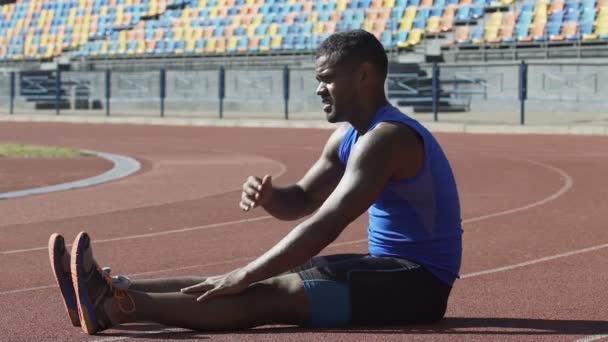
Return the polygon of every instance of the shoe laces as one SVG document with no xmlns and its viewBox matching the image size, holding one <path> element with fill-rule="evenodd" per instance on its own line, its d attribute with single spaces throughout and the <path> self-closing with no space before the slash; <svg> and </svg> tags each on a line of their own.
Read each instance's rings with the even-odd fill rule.
<svg viewBox="0 0 608 342">
<path fill-rule="evenodd" d="M 135 302 L 133 298 L 127 289 L 122 289 L 115 286 L 113 282 L 112 278 L 109 273 L 105 272 L 98 266 L 98 271 L 102 276 L 103 280 L 105 281 L 110 288 L 113 298 L 117 303 L 120 311 L 126 314 L 130 314 L 135 312 L 136 307 Z M 125 299 L 128 299 L 129 305 L 127 309 L 122 305 Z"/>
</svg>

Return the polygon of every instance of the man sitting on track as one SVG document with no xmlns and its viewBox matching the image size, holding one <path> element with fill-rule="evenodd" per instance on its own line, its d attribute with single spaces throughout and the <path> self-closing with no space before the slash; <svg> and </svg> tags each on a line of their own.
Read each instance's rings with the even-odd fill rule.
<svg viewBox="0 0 608 342">
<path fill-rule="evenodd" d="M 283 187 L 273 187 L 271 177 L 251 177 L 244 183 L 240 206 L 247 211 L 260 206 L 279 219 L 292 220 L 312 215 L 291 230 L 280 242 L 249 264 L 225 274 L 211 277 L 186 277 L 133 281 L 129 284 L 117 285 L 107 273 L 100 270 L 93 256 L 91 241 L 87 233 L 81 232 L 74 242 L 71 253 L 71 278 L 66 265 L 70 259 L 60 235 L 54 235 L 50 242 L 51 262 L 67 309 L 84 331 L 92 334 L 122 323 L 146 321 L 205 331 L 240 329 L 268 324 L 289 324 L 313 327 L 426 323 L 438 321 L 444 316 L 450 291 L 459 271 L 462 253 L 460 208 L 457 189 L 450 165 L 439 144 L 423 126 L 388 103 L 384 90 L 387 71 L 387 57 L 381 43 L 372 35 L 363 30 L 333 34 L 318 48 L 315 73 L 319 83 L 316 93 L 321 97 L 328 122 L 342 122 L 328 140 L 318 160 L 298 183 Z M 339 236 L 346 226 L 367 210 L 369 211 L 369 254 L 315 256 Z"/>
</svg>

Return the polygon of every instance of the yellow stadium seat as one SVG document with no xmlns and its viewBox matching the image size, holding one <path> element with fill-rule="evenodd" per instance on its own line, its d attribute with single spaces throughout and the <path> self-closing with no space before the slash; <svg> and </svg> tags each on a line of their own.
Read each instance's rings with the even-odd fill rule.
<svg viewBox="0 0 608 342">
<path fill-rule="evenodd" d="M 280 49 L 282 45 L 283 40 L 283 36 L 281 35 L 274 35 L 272 38 L 271 44 L 271 48 L 274 49 Z"/>
<path fill-rule="evenodd" d="M 246 35 L 251 37 L 251 36 L 255 35 L 255 32 L 258 25 L 254 24 L 247 26 L 246 31 Z"/>
<path fill-rule="evenodd" d="M 215 52 L 217 39 L 214 37 L 212 37 L 207 40 L 206 45 L 204 51 L 206 53 L 213 53 Z"/>
<path fill-rule="evenodd" d="M 501 12 L 494 12 L 491 17 L 489 22 L 489 26 L 495 26 L 497 27 L 501 25 L 503 18 L 503 13 Z"/>
<path fill-rule="evenodd" d="M 423 31 L 420 29 L 413 29 L 410 33 L 407 41 L 409 46 L 418 45 L 422 40 L 423 35 Z"/>
<path fill-rule="evenodd" d="M 207 7 L 207 0 L 199 0 L 197 6 L 198 9 L 201 9 Z"/>
<path fill-rule="evenodd" d="M 486 26 L 484 29 L 484 40 L 489 43 L 494 43 L 499 42 L 498 36 L 499 26 Z"/>
<path fill-rule="evenodd" d="M 179 27 L 175 27 L 177 28 L 174 28 L 173 33 L 174 34 L 173 37 L 174 40 L 179 40 L 183 39 L 183 28 Z"/>
<path fill-rule="evenodd" d="M 239 26 L 241 25 L 242 17 L 241 15 L 234 15 L 232 18 L 230 26 Z"/>
<path fill-rule="evenodd" d="M 136 54 L 140 55 L 145 53 L 146 47 L 146 43 L 143 39 L 138 41 L 136 50 Z"/>
<path fill-rule="evenodd" d="M 234 36 L 229 38 L 228 37 L 228 42 L 226 48 L 227 51 L 236 51 L 238 42 L 239 41 L 239 37 Z"/>
<path fill-rule="evenodd" d="M 431 16 L 427 22 L 426 28 L 426 32 L 432 34 L 436 34 L 440 32 L 440 28 L 439 25 L 440 21 L 440 17 L 438 16 Z"/>
<path fill-rule="evenodd" d="M 406 10 L 402 19 L 412 20 L 412 22 L 415 18 L 417 13 L 417 7 L 411 6 L 409 6 Z"/>
<path fill-rule="evenodd" d="M 194 35 L 194 29 L 190 26 L 186 26 L 188 27 L 183 28 L 183 35 L 182 33 L 183 38 L 181 39 L 187 40 L 192 39 L 192 38 Z"/>
<path fill-rule="evenodd" d="M 204 33 L 204 28 L 202 27 L 198 27 L 194 29 L 194 32 L 193 39 L 197 40 L 202 38 Z"/>
<path fill-rule="evenodd" d="M 323 22 L 318 22 L 314 25 L 313 32 L 315 34 L 320 34 L 324 32 L 325 27 L 325 23 Z"/>
<path fill-rule="evenodd" d="M 280 24 L 276 23 L 271 23 L 269 27 L 267 33 L 267 34 L 272 36 L 276 35 L 280 26 Z"/>
<path fill-rule="evenodd" d="M 399 28 L 402 31 L 409 31 L 412 29 L 413 25 L 413 19 L 405 19 L 401 20 Z"/>
<path fill-rule="evenodd" d="M 186 41 L 185 50 L 185 52 L 189 52 L 190 53 L 195 51 L 196 43 L 197 40 L 193 39 L 191 39 Z"/>
</svg>

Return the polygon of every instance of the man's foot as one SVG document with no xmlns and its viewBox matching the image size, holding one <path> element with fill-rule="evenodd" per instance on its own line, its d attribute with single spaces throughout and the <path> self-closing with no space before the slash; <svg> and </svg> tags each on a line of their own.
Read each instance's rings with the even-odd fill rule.
<svg viewBox="0 0 608 342">
<path fill-rule="evenodd" d="M 76 296 L 73 285 L 71 274 L 71 262 L 70 253 L 66 250 L 65 240 L 63 236 L 57 233 L 53 233 L 49 240 L 48 249 L 50 262 L 54 278 L 56 280 L 62 296 L 63 303 L 73 326 L 80 327 L 80 322 L 78 312 L 78 306 L 76 302 Z M 113 287 L 126 290 L 131 283 L 129 278 L 122 275 L 112 276 Z M 110 276 L 111 270 L 109 267 L 104 267 L 103 271 Z"/>
<path fill-rule="evenodd" d="M 64 238 L 60 234 L 54 233 L 50 237 L 48 246 L 50 262 L 54 277 L 59 287 L 65 308 L 74 327 L 80 326 L 80 323 L 78 313 L 78 307 L 76 301 L 76 297 L 72 282 L 70 270 L 70 254 L 66 251 Z"/>
<path fill-rule="evenodd" d="M 76 238 L 72 247 L 72 252 L 71 269 L 73 285 L 76 295 L 76 303 L 77 303 L 81 326 L 84 332 L 91 335 L 103 330 L 110 328 L 114 323 L 109 314 L 110 308 L 114 299 L 123 313 L 132 313 L 135 309 L 135 304 L 127 290 L 116 288 L 112 283 L 112 278 L 98 266 L 94 259 L 89 237 L 87 233 L 81 231 Z M 128 305 L 126 310 L 122 304 L 126 301 Z"/>
</svg>

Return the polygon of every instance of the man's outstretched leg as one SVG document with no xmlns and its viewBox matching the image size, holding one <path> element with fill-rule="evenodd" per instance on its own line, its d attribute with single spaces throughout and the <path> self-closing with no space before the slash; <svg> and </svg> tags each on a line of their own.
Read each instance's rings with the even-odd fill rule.
<svg viewBox="0 0 608 342">
<path fill-rule="evenodd" d="M 180 292 L 162 293 L 149 293 L 134 291 L 128 291 L 135 304 L 135 309 L 130 313 L 126 310 L 120 308 L 120 302 L 126 299 L 114 300 L 110 306 L 110 318 L 115 319 L 117 323 L 148 321 L 191 329 L 208 331 L 217 330 L 228 330 L 243 329 L 266 324 L 288 324 L 301 325 L 306 323 L 310 315 L 306 295 L 300 277 L 296 274 L 290 274 L 253 284 L 241 294 L 233 296 L 223 296 L 214 298 L 202 303 L 196 301 L 197 295 L 184 294 Z"/>
<path fill-rule="evenodd" d="M 85 332 L 92 334 L 120 323 L 144 321 L 151 321 L 163 324 L 199 330 L 222 330 L 241 329 L 258 325 L 278 323 L 291 324 L 305 324 L 311 315 L 302 281 L 298 274 L 289 274 L 253 284 L 240 295 L 219 297 L 202 303 L 196 301 L 196 296 L 178 292 L 166 293 L 149 293 L 113 288 L 110 277 L 100 269 L 94 259 L 89 237 L 86 233 L 80 233 L 76 239 L 72 248 L 72 262 L 71 269 L 79 310 L 81 324 Z"/>
</svg>

